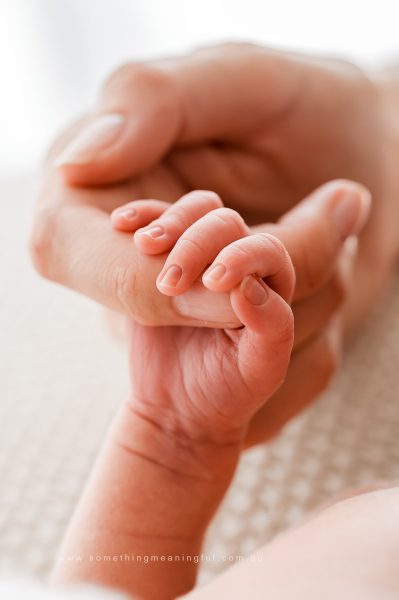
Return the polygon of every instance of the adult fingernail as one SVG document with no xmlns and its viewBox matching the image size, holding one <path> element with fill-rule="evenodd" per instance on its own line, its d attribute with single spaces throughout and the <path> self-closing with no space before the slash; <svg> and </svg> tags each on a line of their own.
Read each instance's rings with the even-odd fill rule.
<svg viewBox="0 0 399 600">
<path fill-rule="evenodd" d="M 254 276 L 251 275 L 246 277 L 243 281 L 241 285 L 241 290 L 246 298 L 251 304 L 259 306 L 265 303 L 268 297 L 268 291 L 264 283 Z"/>
<path fill-rule="evenodd" d="M 355 235 L 360 232 L 368 218 L 371 202 L 371 195 L 365 188 L 361 192 L 348 190 L 339 197 L 333 207 L 332 213 L 332 217 L 337 227 L 341 237 L 344 239 L 351 235 Z"/>
<path fill-rule="evenodd" d="M 85 164 L 90 162 L 97 158 L 99 154 L 116 140 L 123 128 L 125 119 L 122 115 L 115 113 L 109 113 L 97 117 L 87 124 L 69 144 L 64 150 L 55 162 L 55 166 L 61 166 L 69 164 Z"/>
<path fill-rule="evenodd" d="M 157 286 L 164 288 L 172 288 L 176 287 L 182 276 L 182 270 L 180 266 L 176 265 L 171 265 L 164 274 L 161 273 L 157 281 Z"/>
<path fill-rule="evenodd" d="M 226 272 L 226 267 L 222 264 L 215 264 L 206 271 L 203 276 L 203 281 L 207 280 L 215 282 L 215 281 L 219 281 L 223 277 Z"/>
<path fill-rule="evenodd" d="M 159 226 L 154 226 L 144 229 L 143 229 L 137 232 L 138 235 L 144 235 L 149 237 L 153 239 L 156 239 L 162 237 L 165 233 L 165 231 L 163 227 Z"/>
</svg>

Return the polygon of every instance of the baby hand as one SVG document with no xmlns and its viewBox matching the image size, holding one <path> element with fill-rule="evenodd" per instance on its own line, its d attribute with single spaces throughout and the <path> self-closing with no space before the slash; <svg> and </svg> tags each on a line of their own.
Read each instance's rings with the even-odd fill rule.
<svg viewBox="0 0 399 600">
<path fill-rule="evenodd" d="M 186 303 L 188 312 L 192 306 L 193 290 L 197 291 L 200 285 L 199 280 L 205 269 L 209 266 L 202 278 L 203 285 L 212 291 L 222 293 L 228 292 L 249 273 L 257 273 L 262 276 L 257 270 L 266 244 L 273 244 L 279 249 L 283 248 L 281 242 L 273 236 L 266 234 L 259 235 L 250 257 L 246 255 L 246 243 L 227 253 L 220 252 L 227 246 L 233 242 L 250 235 L 251 231 L 237 212 L 228 208 L 224 208 L 219 196 L 210 191 L 195 191 L 184 196 L 173 205 L 156 200 L 135 201 L 121 207 L 112 213 L 111 219 L 116 229 L 133 232 L 136 245 L 143 254 L 155 255 L 171 251 L 157 279 L 158 290 L 167 296 L 185 295 L 176 301 L 179 311 L 184 314 Z M 268 283 L 285 298 L 288 286 L 279 273 L 270 272 L 268 276 Z M 207 307 L 203 306 L 204 312 L 202 316 L 205 320 Z M 226 258 L 228 264 L 223 263 Z"/>
<path fill-rule="evenodd" d="M 157 253 L 172 248 L 157 281 L 158 289 L 169 295 L 182 295 L 202 276 L 203 285 L 214 291 L 228 293 L 235 313 L 244 327 L 239 330 L 183 327 L 147 327 L 130 322 L 130 362 L 133 390 L 131 403 L 134 411 L 171 433 L 188 439 L 222 443 L 241 440 L 251 418 L 276 390 L 284 379 L 293 342 L 293 316 L 289 305 L 294 289 L 294 271 L 288 254 L 280 241 L 268 234 L 249 235 L 249 230 L 236 212 L 220 207 L 207 212 L 198 200 L 202 195 L 197 193 L 171 206 L 149 227 L 136 233 L 135 240 L 143 251 Z M 149 212 L 154 205 L 149 204 L 143 210 Z M 136 201 L 134 206 L 141 211 Z"/>
</svg>

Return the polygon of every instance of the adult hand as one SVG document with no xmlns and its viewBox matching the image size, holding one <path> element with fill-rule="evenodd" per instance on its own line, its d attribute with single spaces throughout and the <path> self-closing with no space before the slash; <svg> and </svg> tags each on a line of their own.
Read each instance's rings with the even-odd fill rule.
<svg viewBox="0 0 399 600">
<path fill-rule="evenodd" d="M 270 224 L 252 228 L 252 232 L 272 233 L 283 241 L 293 261 L 297 276 L 292 305 L 295 317 L 295 342 L 288 375 L 282 389 L 267 402 L 252 421 L 247 436 L 247 444 L 252 444 L 275 435 L 288 420 L 297 413 L 325 387 L 339 357 L 339 321 L 332 319 L 344 297 L 345 274 L 348 277 L 353 261 L 350 250 L 342 250 L 342 240 L 355 241 L 353 235 L 359 232 L 366 221 L 370 204 L 368 191 L 357 184 L 338 180 L 321 187 L 283 216 L 277 225 Z M 153 257 L 170 251 L 162 272 L 172 265 L 184 274 L 176 285 L 164 293 L 174 296 L 175 305 L 186 315 L 204 319 L 212 318 L 212 303 L 201 303 L 201 282 L 196 280 L 210 262 L 211 253 L 250 233 L 241 216 L 230 209 L 211 210 L 201 197 L 206 192 L 192 192 L 172 205 L 159 201 L 133 201 L 115 210 L 112 215 L 112 221 L 116 229 L 135 234 L 135 243 L 140 251 Z M 215 291 L 225 291 L 217 280 L 210 288 Z M 186 263 L 189 257 L 197 266 L 188 270 Z M 229 306 L 221 306 L 225 313 L 229 314 Z M 245 253 L 246 263 L 251 258 Z M 224 226 L 220 231 L 221 218 Z M 182 251 L 187 259 L 182 259 Z"/>
<path fill-rule="evenodd" d="M 136 251 L 129 234 L 112 230 L 109 213 L 114 207 L 125 203 L 134 193 L 135 182 L 104 188 L 68 188 L 49 167 L 41 194 L 32 239 L 32 253 L 37 269 L 47 277 L 82 293 L 145 324 L 170 324 L 191 325 L 212 324 L 212 319 L 220 326 L 237 323 L 226 296 L 218 296 L 199 285 L 194 294 L 190 291 L 173 299 L 158 292 L 155 281 L 164 264 L 165 256 L 146 256 Z M 269 225 L 267 230 L 280 237 L 289 249 L 297 276 L 294 306 L 296 335 L 294 351 L 286 379 L 280 389 L 251 421 L 246 443 L 251 445 L 276 435 L 284 424 L 317 396 L 325 388 L 339 361 L 338 322 L 330 321 L 341 305 L 345 294 L 342 276 L 342 261 L 345 257 L 344 239 L 358 231 L 367 216 L 369 197 L 367 191 L 356 184 L 342 181 L 325 185 L 285 215 L 279 225 Z M 202 193 L 204 205 L 218 202 L 214 194 Z M 237 214 L 231 211 L 231 219 Z"/>
<path fill-rule="evenodd" d="M 361 182 L 371 191 L 374 201 L 371 220 L 360 240 L 358 256 L 346 309 L 348 325 L 354 325 L 362 318 L 387 279 L 399 248 L 399 179 L 396 166 L 399 159 L 398 128 L 398 83 L 388 76 L 371 78 L 349 63 L 273 51 L 248 44 L 229 44 L 202 50 L 186 57 L 147 63 L 127 64 L 113 73 L 104 86 L 97 107 L 57 160 L 66 182 L 77 185 L 108 183 L 140 176 L 143 192 L 151 191 L 154 197 L 172 200 L 193 189 L 212 189 L 220 195 L 226 204 L 238 210 L 248 222 L 273 221 L 318 186 L 329 180 L 343 177 Z"/>
<path fill-rule="evenodd" d="M 226 47 L 179 61 L 149 66 L 129 66 L 112 77 L 104 92 L 100 113 L 111 111 L 112 97 L 128 121 L 117 120 L 124 134 L 101 153 L 97 143 L 95 150 L 96 159 L 85 163 L 81 153 L 77 165 L 65 162 L 79 134 L 93 117 L 84 119 L 69 130 L 56 142 L 47 160 L 32 239 L 32 255 L 38 270 L 44 275 L 148 324 L 200 324 L 178 313 L 169 299 L 154 297 L 154 281 L 163 264 L 135 255 L 130 237 L 111 231 L 108 213 L 130 199 L 155 196 L 172 202 L 199 180 L 226 192 L 225 202 L 246 209 L 246 216 L 272 217 L 300 199 L 301 191 L 334 172 L 341 172 L 350 159 L 358 165 L 347 170 L 354 174 L 368 173 L 373 188 L 381 175 L 380 160 L 365 167 L 364 145 L 351 133 L 351 152 L 345 149 L 350 140 L 342 140 L 331 123 L 333 101 L 322 103 L 323 82 L 331 78 L 329 89 L 342 98 L 334 105 L 342 122 L 342 135 L 348 138 L 349 122 L 342 96 L 353 101 L 355 86 L 360 86 L 355 100 L 361 102 L 363 116 L 370 111 L 367 135 L 377 129 L 378 106 L 373 87 L 361 74 L 346 66 L 340 71 L 299 61 L 295 57 L 270 53 L 250 46 Z M 329 227 L 329 211 L 321 206 L 295 244 L 284 238 L 292 256 L 298 278 L 305 282 L 302 290 L 304 302 L 296 306 L 296 346 L 300 352 L 294 356 L 287 380 L 280 392 L 285 398 L 276 400 L 282 408 L 276 423 L 268 416 L 254 433 L 253 441 L 272 435 L 294 414 L 313 399 L 324 388 L 335 369 L 339 353 L 336 327 L 329 324 L 331 316 L 343 302 L 344 290 L 338 266 L 341 243 L 330 242 L 338 237 L 335 229 Z M 318 123 L 320 138 L 335 160 L 315 161 L 315 150 L 304 164 L 304 148 L 321 148 L 308 134 L 312 121 L 302 106 L 311 102 L 319 101 L 325 113 L 324 125 Z M 287 106 L 277 119 L 278 103 L 283 101 L 296 70 L 307 72 L 308 86 L 298 86 L 297 92 L 304 88 L 306 98 L 295 97 L 296 108 L 288 119 Z M 166 116 L 182 106 L 183 97 L 186 101 L 184 111 L 190 110 L 190 139 L 181 140 L 166 134 L 173 119 Z M 113 179 L 125 180 L 112 186 L 87 188 L 71 187 L 64 183 L 103 182 Z M 287 187 L 290 169 L 300 153 L 302 162 L 301 178 L 297 169 L 290 191 Z M 131 126 L 130 114 L 124 106 L 127 102 L 137 113 L 137 130 Z M 271 84 L 271 77 L 291 73 L 284 85 Z M 282 175 L 275 159 L 281 152 Z M 226 94 L 219 84 L 219 77 L 225 78 Z M 215 91 L 212 104 L 207 101 L 211 88 Z M 62 177 L 53 166 L 62 163 Z M 355 131 L 366 135 L 358 122 Z M 374 211 L 373 223 L 382 226 Z M 383 247 L 376 242 L 376 256 Z M 248 78 L 240 86 L 239 76 Z M 223 302 L 217 318 L 227 306 Z M 201 79 L 207 92 L 197 84 Z M 184 170 L 179 175 L 176 164 Z M 385 272 L 381 267 L 375 277 Z M 169 139 L 164 148 L 158 146 Z M 139 271 L 146 276 L 135 277 Z"/>
</svg>

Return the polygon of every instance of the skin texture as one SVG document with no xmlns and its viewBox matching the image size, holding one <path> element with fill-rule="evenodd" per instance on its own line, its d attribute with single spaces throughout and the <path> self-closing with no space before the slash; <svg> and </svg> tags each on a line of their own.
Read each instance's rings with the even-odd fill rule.
<svg viewBox="0 0 399 600">
<path fill-rule="evenodd" d="M 396 80 L 369 76 L 348 63 L 273 51 L 248 44 L 229 44 L 202 50 L 188 56 L 145 64 L 128 64 L 113 73 L 104 85 L 97 108 L 88 118 L 91 124 L 98 115 L 118 113 L 126 119 L 111 142 L 75 157 L 66 151 L 59 161 L 65 181 L 74 184 L 94 184 L 114 182 L 137 176 L 146 193 L 139 196 L 174 200 L 190 189 L 211 189 L 221 196 L 225 204 L 239 211 L 249 224 L 275 220 L 320 184 L 337 177 L 357 180 L 371 190 L 374 200 L 372 217 L 361 239 L 355 272 L 352 298 L 347 307 L 347 322 L 350 327 L 359 322 L 376 296 L 375 292 L 386 280 L 398 251 L 398 178 L 396 166 L 398 157 L 396 97 Z M 379 279 L 371 284 L 367 275 L 370 265 L 377 265 Z"/>
<path fill-rule="evenodd" d="M 327 318 L 332 316 L 337 307 L 334 301 L 334 289 L 329 281 L 330 273 L 324 269 L 326 264 L 333 265 L 340 254 L 343 238 L 360 231 L 368 215 L 370 200 L 368 192 L 359 186 L 349 182 L 334 182 L 320 189 L 285 215 L 279 226 L 260 227 L 257 247 L 249 254 L 245 239 L 251 231 L 236 212 L 222 208 L 220 199 L 206 192 L 194 192 L 181 198 L 172 206 L 155 201 L 134 201 L 114 211 L 111 216 L 114 227 L 135 233 L 135 245 L 142 253 L 153 256 L 166 250 L 170 253 L 157 280 L 158 290 L 167 295 L 182 299 L 183 305 L 187 304 L 187 290 L 192 286 L 189 294 L 191 315 L 194 310 L 193 297 L 199 285 L 197 281 L 202 274 L 202 283 L 213 292 L 226 293 L 233 282 L 236 286 L 245 274 L 241 266 L 263 277 L 259 268 L 263 255 L 275 238 L 266 232 L 271 231 L 285 241 L 292 257 L 301 257 L 304 265 L 306 253 L 311 254 L 313 241 L 318 238 L 327 240 L 323 255 L 319 255 L 319 262 L 312 260 L 313 276 L 293 260 L 297 276 L 294 294 L 295 336 L 294 351 L 286 380 L 276 396 L 258 412 L 247 432 L 246 446 L 276 435 L 285 422 L 300 411 L 316 394 L 320 380 L 317 375 L 322 369 L 315 369 L 315 377 L 310 379 L 308 388 L 301 386 L 302 394 L 295 390 L 296 383 L 311 362 L 312 352 L 319 352 L 322 360 L 324 339 L 319 334 Z M 160 280 L 171 265 L 183 273 L 178 283 L 172 288 Z M 206 277 L 215 264 L 227 269 L 224 278 L 216 281 Z M 335 337 L 338 324 L 333 321 L 327 339 L 336 355 L 340 352 Z M 267 282 L 278 284 L 285 276 L 274 265 L 270 265 L 273 271 Z M 343 205 L 347 211 L 345 220 L 334 230 L 334 214 L 342 215 Z M 352 266 L 354 257 L 341 255 L 341 270 Z M 232 256 L 228 244 L 242 238 Z M 157 214 L 161 216 L 143 228 L 136 229 Z M 199 302 L 198 308 L 206 314 L 210 307 Z M 156 237 L 150 236 L 155 227 Z M 309 309 L 314 312 L 309 320 Z"/>
<path fill-rule="evenodd" d="M 397 559 L 399 547 L 399 513 L 398 509 L 399 487 L 393 487 L 384 489 L 375 489 L 366 493 L 354 493 L 350 497 L 312 515 L 302 524 L 284 533 L 255 552 L 253 562 L 247 561 L 229 569 L 206 586 L 186 595 L 187 600 L 204 600 L 227 597 L 233 599 L 262 600 L 267 597 L 289 600 L 305 598 L 311 600 L 340 598 L 344 600 L 392 600 L 398 597 Z"/>
<path fill-rule="evenodd" d="M 38 213 L 31 245 L 34 262 L 41 273 L 130 316 L 143 323 L 155 325 L 161 318 L 161 323 L 230 326 L 239 325 L 226 295 L 215 294 L 198 283 L 185 294 L 172 299 L 157 291 L 155 282 L 165 262 L 166 255 L 145 255 L 135 247 L 128 233 L 113 231 L 106 211 L 116 205 L 124 204 L 123 200 L 130 196 L 131 183 L 94 190 L 67 187 L 53 169 L 40 196 L 43 207 Z M 286 381 L 265 415 L 259 413 L 248 432 L 246 444 L 250 445 L 272 437 L 277 434 L 286 421 L 309 404 L 326 385 L 335 369 L 339 354 L 339 346 L 337 342 L 338 324 L 330 320 L 342 303 L 344 295 L 344 268 L 349 259 L 345 254 L 344 239 L 358 231 L 367 216 L 369 201 L 368 193 L 362 186 L 346 181 L 339 181 L 323 187 L 286 215 L 279 225 L 260 226 L 255 231 L 270 232 L 284 242 L 292 258 L 296 274 L 296 285 L 293 305 L 296 316 L 296 330 L 295 351 Z M 343 230 L 334 226 L 333 215 L 337 205 L 345 205 L 349 218 Z M 201 193 L 202 212 L 222 202 L 213 194 Z M 229 209 L 232 221 L 240 224 L 242 236 L 249 231 L 239 215 Z M 304 368 L 312 370 L 313 378 L 304 377 Z M 315 253 L 313 247 L 316 241 L 320 251 Z M 51 235 L 42 233 L 49 228 L 49 218 Z M 292 389 L 297 389 L 294 403 Z M 46 214 L 51 200 L 50 215 Z M 141 204 L 148 207 L 154 203 Z M 192 318 L 194 312 L 199 318 Z"/>
<path fill-rule="evenodd" d="M 225 205 L 237 209 L 249 225 L 261 223 L 260 229 L 280 237 L 290 252 L 298 279 L 308 282 L 306 294 L 293 302 L 297 325 L 296 346 L 302 345 L 302 354 L 295 357 L 281 398 L 275 398 L 282 411 L 257 421 L 248 443 L 256 443 L 276 434 L 287 419 L 311 402 L 325 388 L 339 361 L 339 329 L 330 320 L 344 303 L 345 328 L 351 328 L 363 317 L 388 280 L 397 254 L 398 224 L 397 127 L 392 127 L 395 86 L 377 78 L 371 79 L 350 64 L 270 51 L 259 47 L 238 44 L 203 50 L 186 57 L 149 64 L 129 64 L 114 72 L 104 85 L 96 109 L 64 133 L 54 144 L 45 165 L 31 240 L 31 255 L 40 274 L 87 295 L 146 324 L 205 324 L 178 313 L 174 304 L 155 292 L 153 285 L 162 265 L 136 253 L 126 235 L 112 233 L 107 216 L 116 208 L 133 199 L 152 198 L 172 202 L 193 189 L 210 188 L 221 197 Z M 349 287 L 344 282 L 341 260 L 328 254 L 331 233 L 322 225 L 300 239 L 292 233 L 282 237 L 268 226 L 320 184 L 335 177 L 347 177 L 365 184 L 374 195 L 371 218 L 360 238 Z M 75 140 L 88 124 L 109 113 L 124 116 L 104 141 L 77 153 Z M 214 324 L 224 325 L 225 304 L 218 304 L 213 296 Z M 187 296 L 184 306 L 213 305 L 209 297 Z M 289 404 L 293 389 L 296 393 L 296 409 Z M 304 227 L 304 219 L 298 217 L 298 230 Z M 305 375 L 310 369 L 314 376 L 310 379 Z"/>
<path fill-rule="evenodd" d="M 292 312 L 288 303 L 294 290 L 294 270 L 283 245 L 276 240 L 263 255 L 260 268 L 267 279 L 271 264 L 282 270 L 280 280 L 274 282 L 275 290 L 248 272 L 239 284 L 229 288 L 232 307 L 243 327 L 236 331 L 193 327 L 147 327 L 130 320 L 128 328 L 130 351 L 129 361 L 132 384 L 131 399 L 119 411 L 74 517 L 61 550 L 61 556 L 82 556 L 80 561 L 59 561 L 52 580 L 59 584 L 88 581 L 116 587 L 142 598 L 172 598 L 192 588 L 198 566 L 196 562 L 154 562 L 147 564 L 115 561 L 95 562 L 89 556 L 124 555 L 200 554 L 203 533 L 231 481 L 250 419 L 281 383 L 286 373 L 294 337 Z M 248 254 L 256 253 L 260 234 L 245 238 Z M 233 257 L 241 239 L 225 250 Z M 218 228 L 225 228 L 221 220 Z"/>
<path fill-rule="evenodd" d="M 173 149 L 168 156 L 185 152 L 190 143 L 199 146 L 190 167 L 204 182 L 190 187 L 210 187 L 220 192 L 218 186 L 205 184 L 205 178 L 215 173 L 211 167 L 218 155 L 201 137 L 227 137 L 224 132 L 233 123 L 241 126 L 244 112 L 246 123 L 266 110 L 265 125 L 268 129 L 267 139 L 274 139 L 278 151 L 266 153 L 261 168 L 252 173 L 272 184 L 283 173 L 294 196 L 302 186 L 316 180 L 345 175 L 360 180 L 372 189 L 375 199 L 370 225 L 362 237 L 351 306 L 367 308 L 373 297 L 364 275 L 366 267 L 379 266 L 372 284 L 384 283 L 396 253 L 396 180 L 392 166 L 397 160 L 396 138 L 387 134 L 392 105 L 397 106 L 396 82 L 382 81 L 384 116 L 381 120 L 381 99 L 376 87 L 360 73 L 348 65 L 301 59 L 249 47 L 229 47 L 209 53 L 207 65 L 201 72 L 204 56 L 197 57 L 197 72 L 194 59 L 160 64 L 161 76 L 147 67 L 126 66 L 108 84 L 99 110 L 116 109 L 128 112 L 123 101 L 126 87 L 135 93 L 130 97 L 132 122 L 123 139 L 94 160 L 63 166 L 65 178 L 75 185 L 129 178 L 165 154 L 171 137 Z M 261 598 L 278 595 L 283 600 L 294 598 L 375 598 L 386 600 L 397 596 L 398 514 L 398 489 L 393 488 L 340 502 L 260 550 L 264 560 L 258 565 L 241 564 L 190 597 L 200 598 L 233 597 Z M 139 514 L 144 518 L 144 529 L 151 521 L 150 538 L 152 544 L 160 532 L 164 535 L 160 549 L 177 551 L 198 549 L 200 532 L 218 503 L 234 469 L 235 452 L 218 452 L 210 462 L 204 445 L 196 454 L 209 477 L 211 471 L 219 474 L 220 487 L 201 485 L 187 489 L 180 478 L 182 450 L 165 443 L 165 436 L 155 434 L 139 417 L 125 408 L 115 424 L 79 509 L 65 547 L 74 550 L 74 542 L 101 543 L 106 549 L 110 539 L 126 548 L 127 543 L 145 550 L 143 530 L 126 532 L 127 517 Z M 75 570 L 70 565 L 58 570 L 57 581 L 93 580 L 133 591 L 127 569 L 99 568 L 93 578 L 86 570 L 87 564 Z M 36 230 L 33 253 L 38 264 L 45 263 L 55 250 L 47 251 L 49 223 L 60 226 L 52 208 Z M 165 70 L 170 91 L 170 78 L 175 79 L 182 95 L 177 103 L 187 118 L 180 130 L 170 116 L 175 114 L 175 103 L 164 103 L 164 96 L 150 93 L 153 89 L 163 90 Z M 190 569 L 173 573 L 158 571 L 158 579 L 167 598 L 167 582 L 183 587 L 192 585 L 194 572 Z M 183 541 L 162 530 L 183 509 L 182 524 L 194 524 L 193 532 Z M 152 124 L 160 130 L 163 148 L 145 143 L 139 158 L 120 160 L 125 156 L 135 156 L 136 140 L 156 139 L 149 135 Z M 145 595 L 152 597 L 156 580 L 150 577 L 144 584 L 144 569 L 137 569 L 135 580 L 146 586 Z M 281 101 L 297 75 L 303 84 L 288 104 Z M 260 103 L 247 90 L 258 91 L 264 81 L 269 85 L 270 104 L 264 102 L 265 94 L 260 91 Z M 134 127 L 133 116 L 144 103 L 148 107 L 145 120 Z M 194 516 L 183 511 L 198 495 L 200 501 Z M 93 213 L 76 210 L 70 221 L 76 225 L 79 217 L 92 217 Z M 187 190 L 183 189 L 174 198 L 166 198 L 160 193 L 132 194 L 136 197 L 150 196 L 174 200 Z M 249 110 L 239 112 L 232 98 L 244 99 Z M 98 207 L 98 198 L 88 192 L 84 204 Z M 198 463 L 187 460 L 185 472 L 201 471 Z M 162 494 L 152 495 L 151 489 L 170 491 L 161 505 L 157 503 Z M 142 442 L 142 457 L 130 445 L 132 438 Z M 283 195 L 274 210 L 280 215 L 281 202 L 291 201 L 290 194 Z M 182 147 L 174 148 L 176 131 L 181 133 Z M 253 213 L 264 212 L 263 201 L 254 204 Z M 290 81 L 286 87 L 277 85 L 287 74 Z M 188 89 L 191 93 L 191 103 L 181 100 Z M 297 386 L 290 391 L 301 397 L 302 388 Z M 219 81 L 223 81 L 226 99 L 224 103 Z M 257 189 L 255 176 L 245 179 Z M 58 189 L 71 199 L 57 179 Z M 261 119 L 256 122 L 256 136 L 260 130 Z M 310 366 L 307 357 L 300 371 Z M 217 164 L 230 164 L 225 156 Z M 76 243 L 68 249 L 76 256 Z M 273 129 L 280 130 L 278 136 L 269 135 Z M 52 269 L 50 259 L 42 270 Z M 212 107 L 207 106 L 207 96 L 212 98 Z M 330 159 L 322 162 L 323 151 Z M 209 162 L 199 160 L 211 154 Z M 225 62 L 225 53 L 234 60 Z M 223 178 L 215 177 L 216 183 L 221 184 Z M 227 76 L 220 78 L 220 68 Z M 149 485 L 142 494 L 142 484 Z M 162 524 L 157 518 L 162 511 Z M 230 177 L 223 180 L 228 187 Z"/>
<path fill-rule="evenodd" d="M 293 341 L 292 315 L 288 303 L 294 290 L 294 275 L 283 246 L 263 250 L 259 271 L 266 279 L 270 271 L 281 274 L 275 285 L 285 296 L 285 300 L 253 276 L 246 274 L 240 286 L 230 290 L 232 305 L 245 328 L 236 331 L 193 327 L 147 327 L 131 321 L 128 328 L 132 390 L 129 402 L 122 406 L 113 424 L 60 551 L 61 556 L 81 556 L 79 561 L 66 560 L 58 562 L 52 578 L 54 584 L 89 582 L 120 589 L 133 597 L 148 598 L 174 598 L 189 591 L 194 585 L 198 563 L 191 561 L 126 562 L 125 556 L 200 555 L 203 535 L 233 476 L 250 417 L 276 388 L 284 375 Z M 187 598 L 262 598 L 276 595 L 282 600 L 297 598 L 376 598 L 388 600 L 397 594 L 398 489 L 370 493 L 333 504 L 257 551 L 255 559 L 230 569 L 207 586 L 188 594 Z M 223 250 L 223 263 L 237 273 L 251 270 L 263 234 L 254 234 L 235 241 Z M 265 302 L 256 293 L 253 304 L 247 301 L 244 290 L 250 281 L 268 292 Z M 109 556 L 117 558 L 98 562 L 89 556 Z M 173 249 L 187 259 L 177 240 Z M 237 251 L 245 241 L 247 252 L 244 256 Z M 204 226 L 203 233 L 213 237 L 215 232 Z M 186 212 L 198 214 L 189 203 Z M 212 210 L 194 224 L 213 215 Z M 220 231 L 224 230 L 226 223 L 219 221 Z"/>
</svg>

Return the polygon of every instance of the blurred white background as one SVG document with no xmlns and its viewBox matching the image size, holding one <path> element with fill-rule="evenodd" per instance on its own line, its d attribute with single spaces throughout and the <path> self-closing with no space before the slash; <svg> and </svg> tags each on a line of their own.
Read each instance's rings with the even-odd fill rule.
<svg viewBox="0 0 399 600">
<path fill-rule="evenodd" d="M 163 54 L 181 52 L 200 45 L 235 39 L 246 39 L 270 45 L 311 52 L 337 54 L 367 65 L 373 65 L 399 55 L 398 22 L 399 5 L 397 0 L 327 0 L 120 0 L 0 0 L 0 177 L 34 171 L 39 158 L 56 131 L 93 102 L 97 86 L 108 72 L 120 62 Z"/>
</svg>

